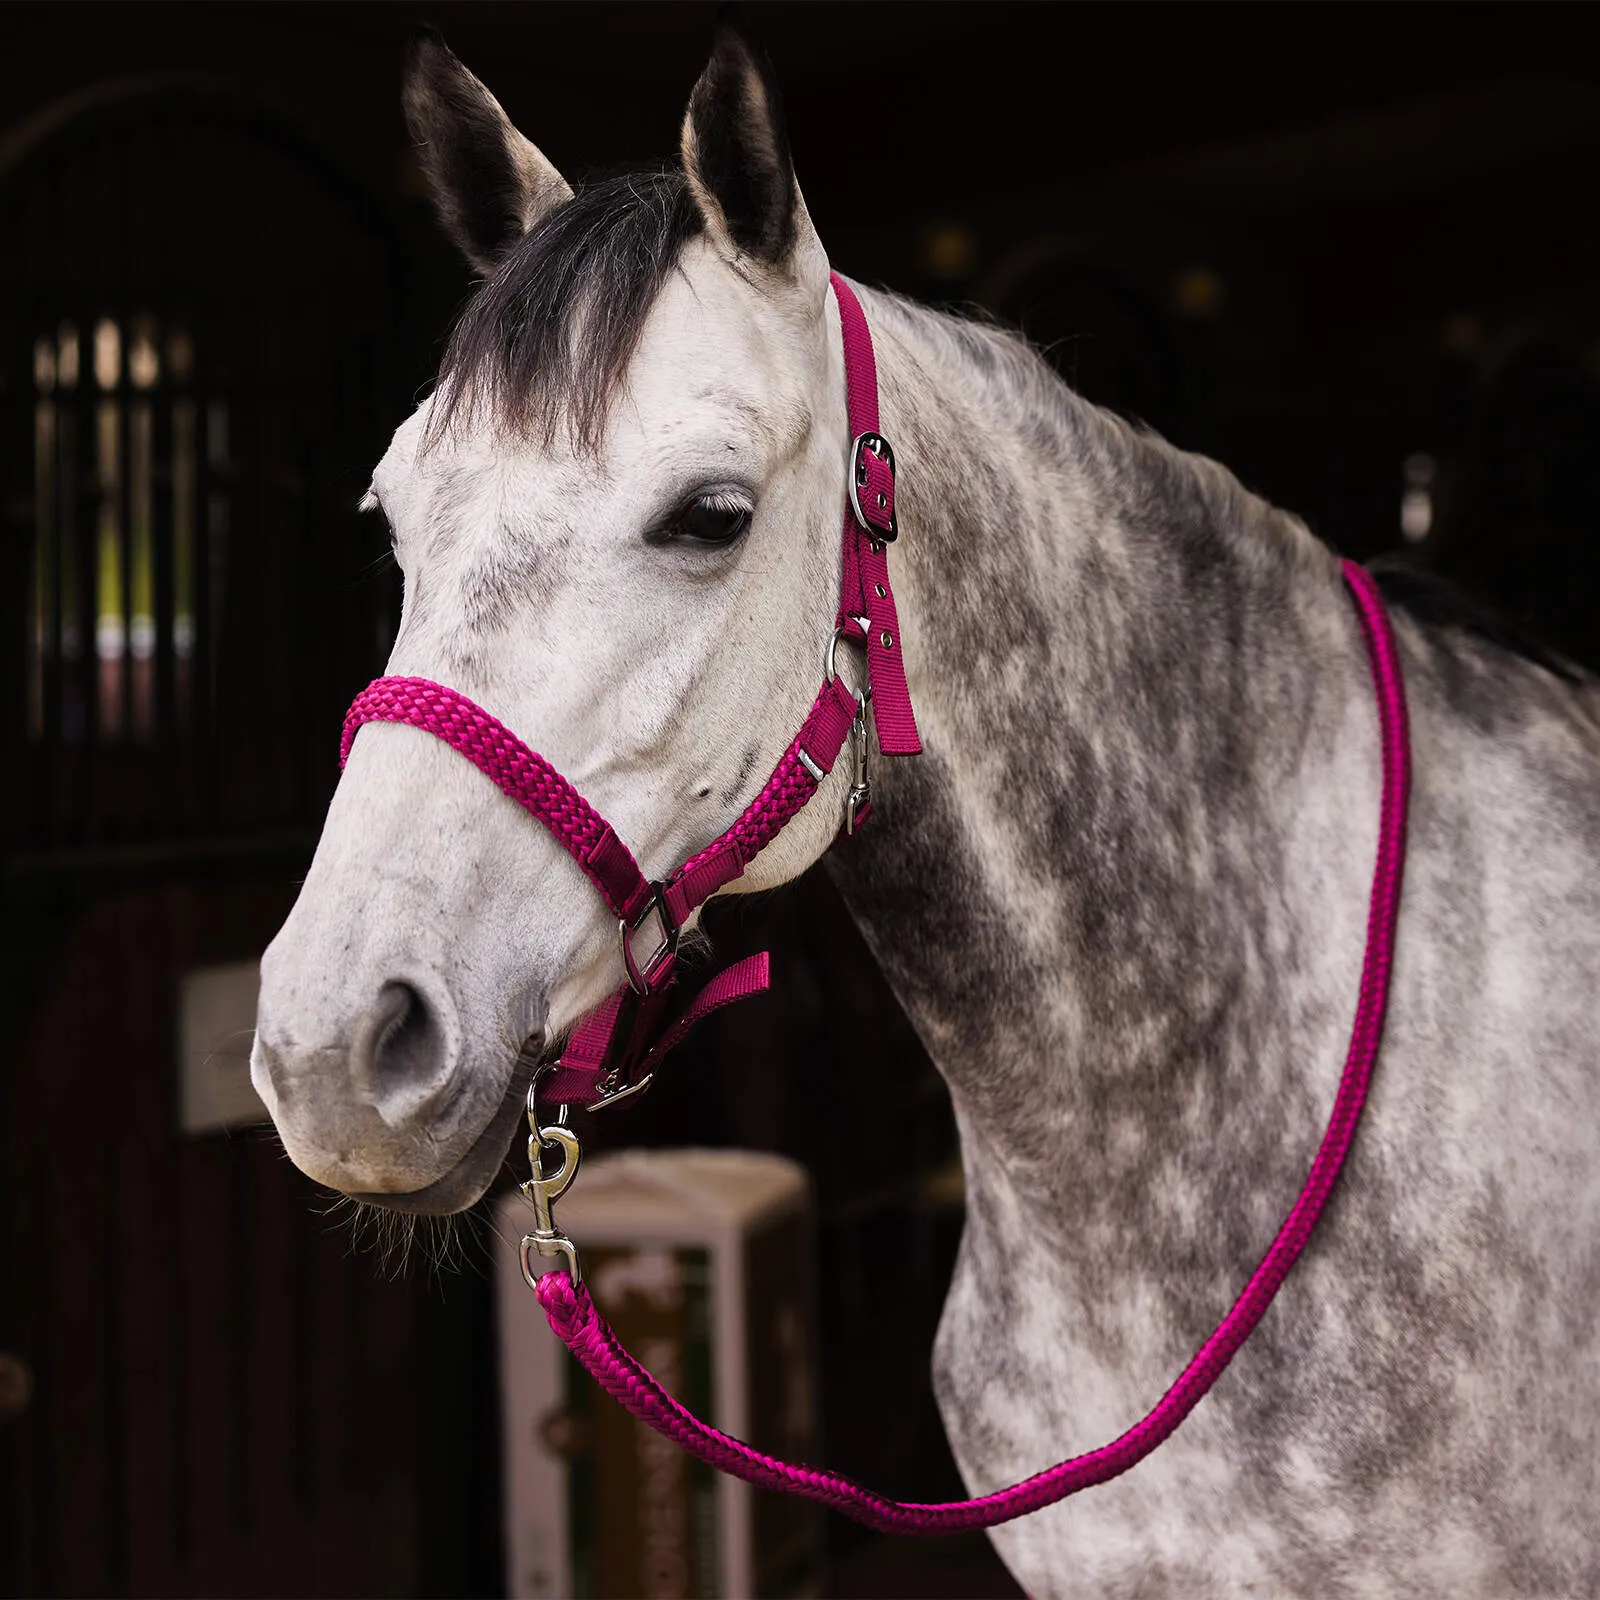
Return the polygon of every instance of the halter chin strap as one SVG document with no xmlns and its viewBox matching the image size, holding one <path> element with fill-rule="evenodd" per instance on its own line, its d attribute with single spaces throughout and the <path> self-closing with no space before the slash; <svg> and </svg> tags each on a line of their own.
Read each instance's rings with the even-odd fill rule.
<svg viewBox="0 0 1600 1600">
<path fill-rule="evenodd" d="M 768 986 L 767 954 L 744 959 L 715 978 L 673 1024 L 664 1026 L 683 924 L 712 895 L 745 872 L 756 856 L 817 792 L 849 739 L 854 747 L 854 779 L 846 803 L 844 831 L 853 834 L 870 815 L 870 791 L 865 769 L 867 706 L 870 701 L 880 750 L 887 755 L 917 754 L 921 748 L 905 677 L 898 620 L 888 574 L 887 547 L 898 535 L 894 453 L 880 432 L 875 358 L 864 312 L 848 283 L 835 272 L 830 278 L 840 313 L 851 436 L 839 608 L 822 684 L 809 713 L 761 791 L 732 826 L 660 883 L 650 882 L 615 831 L 558 770 L 491 714 L 454 689 L 427 679 L 399 676 L 378 678 L 357 696 L 344 721 L 340 763 L 342 770 L 360 726 L 375 721 L 402 723 L 432 734 L 466 757 L 545 827 L 573 857 L 618 920 L 620 956 L 628 982 L 577 1023 L 558 1067 L 540 1075 L 539 1100 L 552 1106 L 609 1104 L 645 1088 L 654 1066 L 704 1016 Z M 868 682 L 859 697 L 833 671 L 835 648 L 841 636 L 866 642 Z"/>
</svg>

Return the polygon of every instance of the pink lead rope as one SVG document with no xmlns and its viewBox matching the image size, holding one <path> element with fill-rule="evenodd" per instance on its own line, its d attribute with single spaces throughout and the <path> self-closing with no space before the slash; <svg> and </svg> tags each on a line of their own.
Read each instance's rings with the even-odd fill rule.
<svg viewBox="0 0 1600 1600">
<path fill-rule="evenodd" d="M 701 1422 L 669 1395 L 621 1345 L 583 1286 L 558 1269 L 540 1277 L 535 1288 L 551 1327 L 600 1385 L 628 1411 L 700 1460 L 753 1484 L 815 1500 L 881 1531 L 931 1535 L 986 1528 L 1027 1514 L 1130 1470 L 1172 1434 L 1213 1384 L 1259 1321 L 1305 1246 L 1326 1204 L 1352 1142 L 1380 1044 L 1392 968 L 1404 856 L 1410 773 L 1408 728 L 1402 676 L 1387 614 L 1372 578 L 1347 560 L 1342 571 L 1358 610 L 1367 643 L 1381 723 L 1383 783 L 1378 847 L 1359 996 L 1348 1054 L 1331 1118 L 1302 1191 L 1259 1266 L 1226 1316 L 1148 1415 L 1112 1442 L 990 1495 L 940 1505 L 896 1502 L 830 1472 L 780 1461 Z"/>
<path fill-rule="evenodd" d="M 623 1349 L 581 1283 L 576 1247 L 554 1227 L 550 1206 L 575 1177 L 581 1148 L 563 1121 L 570 1103 L 598 1108 L 644 1089 L 661 1058 L 704 1016 L 768 986 L 767 957 L 748 957 L 713 979 L 674 1021 L 667 1018 L 682 922 L 719 889 L 742 874 L 758 851 L 814 796 L 848 741 L 856 752 L 856 778 L 845 807 L 845 831 L 854 832 L 871 812 L 865 762 L 867 702 L 883 755 L 912 755 L 921 750 L 905 677 L 886 549 L 897 536 L 894 454 L 879 430 L 875 363 L 866 319 L 849 285 L 835 273 L 832 282 L 841 317 L 852 438 L 836 635 L 866 642 L 868 686 L 853 696 L 829 666 L 812 708 L 762 790 L 730 828 L 660 883 L 647 880 L 627 846 L 563 775 L 482 707 L 450 687 L 420 678 L 379 678 L 358 696 L 345 721 L 340 765 L 366 721 L 402 722 L 442 739 L 495 781 L 573 856 L 619 923 L 620 950 L 629 982 L 578 1023 L 557 1066 L 537 1073 L 529 1092 L 531 1182 L 523 1185 L 538 1219 L 522 1246 L 523 1267 L 555 1331 L 594 1378 L 626 1409 L 701 1460 L 754 1484 L 814 1499 L 881 1530 L 933 1534 L 996 1525 L 1126 1472 L 1172 1433 L 1214 1382 L 1259 1320 L 1311 1235 L 1351 1144 L 1382 1034 L 1404 857 L 1410 758 L 1403 685 L 1389 620 L 1371 577 L 1349 561 L 1342 568 L 1366 637 L 1382 728 L 1383 785 L 1379 842 L 1360 992 L 1349 1051 L 1330 1122 L 1300 1196 L 1240 1297 L 1152 1412 L 1118 1439 L 987 1497 L 937 1506 L 890 1501 L 834 1474 L 777 1460 L 702 1423 L 677 1402 Z M 534 1274 L 535 1256 L 565 1259 L 567 1270 Z M 641 960 L 635 940 L 652 921 L 655 948 Z M 564 1163 L 553 1175 L 543 1170 L 544 1149 L 561 1149 Z M 560 1108 L 557 1126 L 541 1127 L 540 1107 Z"/>
</svg>

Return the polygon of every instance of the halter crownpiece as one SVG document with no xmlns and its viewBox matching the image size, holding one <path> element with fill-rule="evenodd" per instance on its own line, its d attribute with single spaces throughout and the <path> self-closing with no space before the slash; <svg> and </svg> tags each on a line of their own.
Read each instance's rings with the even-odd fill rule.
<svg viewBox="0 0 1600 1600">
<path fill-rule="evenodd" d="M 869 327 L 853 289 L 836 273 L 830 275 L 841 323 L 851 444 L 847 478 L 849 505 L 843 525 L 840 601 L 825 659 L 824 682 L 798 732 L 756 798 L 728 829 L 661 882 L 650 882 L 615 831 L 558 770 L 491 714 L 455 689 L 418 677 L 380 677 L 359 694 L 343 722 L 341 769 L 361 726 L 372 721 L 403 723 L 435 735 L 473 763 L 544 826 L 578 863 L 618 921 L 619 951 L 626 983 L 577 1023 L 557 1067 L 542 1074 L 537 1086 L 541 1104 L 600 1108 L 643 1089 L 655 1064 L 705 1015 L 768 987 L 769 967 L 765 953 L 737 963 L 715 978 L 676 1021 L 666 1026 L 668 996 L 676 981 L 678 943 L 685 921 L 716 892 L 743 874 L 757 855 L 815 794 L 850 739 L 854 764 L 842 831 L 853 835 L 870 814 L 870 785 L 866 775 L 867 707 L 870 702 L 879 748 L 885 755 L 915 755 L 921 748 L 906 682 L 885 547 L 898 536 L 894 453 L 880 431 L 876 369 Z M 834 670 L 839 638 L 865 642 L 868 680 L 860 695 L 853 694 Z"/>
</svg>

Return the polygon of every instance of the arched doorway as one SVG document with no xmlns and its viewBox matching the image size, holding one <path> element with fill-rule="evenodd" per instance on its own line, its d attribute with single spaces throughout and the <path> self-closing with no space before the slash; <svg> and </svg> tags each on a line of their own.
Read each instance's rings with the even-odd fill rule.
<svg viewBox="0 0 1600 1600">
<path fill-rule="evenodd" d="M 58 850 L 314 825 L 332 779 L 327 723 L 380 655 L 392 600 L 382 586 L 355 582 L 375 543 L 353 514 L 381 430 L 374 399 L 393 395 L 382 371 L 403 292 L 403 259 L 381 208 L 282 114 L 215 84 L 187 81 L 102 91 L 22 140 L 0 166 L 0 291 L 12 313 L 0 364 L 0 472 L 6 485 L 6 680 L 7 828 L 13 849 Z"/>
<path fill-rule="evenodd" d="M 0 1584 L 28 1594 L 413 1593 L 428 1589 L 432 1540 L 482 1545 L 482 1569 L 495 1581 L 493 1489 L 471 1475 L 494 1457 L 492 1439 L 439 1448 L 473 1408 L 461 1400 L 480 1283 L 384 1280 L 348 1261 L 349 1245 L 272 1140 L 253 1129 L 197 1134 L 180 1128 L 176 1038 L 182 981 L 198 967 L 254 959 L 287 911 L 334 781 L 341 709 L 385 656 L 397 599 L 393 578 L 372 569 L 385 535 L 354 510 L 393 417 L 406 261 L 381 203 L 281 111 L 219 82 L 117 85 L 85 96 L 0 147 L 0 513 L 4 518 L 4 909 L 11 937 L 0 1009 L 6 1161 L 0 1343 L 32 1379 L 26 1407 L 0 1428 Z M 486 1513 L 467 1541 L 447 1517 L 474 1489 Z"/>
</svg>

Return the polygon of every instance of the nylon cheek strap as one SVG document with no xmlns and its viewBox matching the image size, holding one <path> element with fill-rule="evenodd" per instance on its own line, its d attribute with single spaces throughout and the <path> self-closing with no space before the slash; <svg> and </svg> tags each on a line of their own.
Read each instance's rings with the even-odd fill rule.
<svg viewBox="0 0 1600 1600">
<path fill-rule="evenodd" d="M 867 701 L 871 701 L 880 751 L 889 756 L 921 751 L 904 670 L 898 622 L 889 581 L 887 547 L 898 535 L 895 458 L 880 429 L 875 358 L 867 321 L 852 287 L 835 272 L 830 281 L 839 307 L 851 435 L 836 630 L 867 645 L 868 688 L 860 701 L 829 670 L 806 718 L 760 792 L 729 828 L 659 884 L 650 882 L 616 832 L 559 771 L 486 710 L 452 688 L 426 679 L 400 676 L 378 678 L 357 697 L 344 721 L 341 768 L 361 726 L 370 721 L 403 723 L 434 735 L 469 760 L 548 830 L 584 871 L 618 923 L 622 961 L 631 980 L 576 1025 L 557 1071 L 541 1083 L 541 1099 L 550 1104 L 603 1103 L 640 1089 L 656 1063 L 705 1015 L 768 986 L 767 956 L 741 961 L 714 980 L 674 1023 L 667 1018 L 666 994 L 676 980 L 677 935 L 695 910 L 745 872 L 760 851 L 814 796 L 853 734 L 858 738 L 858 778 L 863 769 Z M 847 807 L 852 832 L 868 815 L 864 782 Z M 652 937 L 660 943 L 642 958 L 635 945 Z"/>
<path fill-rule="evenodd" d="M 887 545 L 899 536 L 895 499 L 895 463 L 892 450 L 881 435 L 875 360 L 870 331 L 856 295 L 846 281 L 834 272 L 831 280 L 839 310 L 845 355 L 848 414 L 852 438 L 848 510 L 844 520 L 841 598 L 836 626 L 867 644 L 868 669 L 878 746 L 885 755 L 920 754 L 921 746 L 905 675 L 898 619 L 888 572 Z"/>
</svg>

